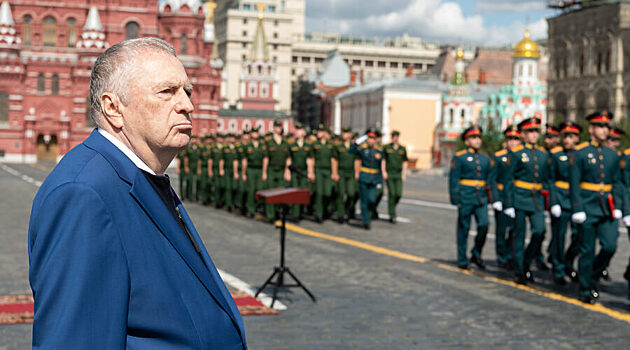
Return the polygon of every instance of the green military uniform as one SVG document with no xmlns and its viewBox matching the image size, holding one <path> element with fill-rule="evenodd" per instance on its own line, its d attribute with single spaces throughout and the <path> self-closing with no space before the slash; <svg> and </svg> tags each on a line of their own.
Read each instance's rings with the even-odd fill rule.
<svg viewBox="0 0 630 350">
<path fill-rule="evenodd" d="M 361 164 L 358 182 L 359 184 L 359 193 L 361 205 L 361 218 L 365 229 L 370 229 L 371 219 L 376 203 L 377 191 L 377 187 L 382 185 L 382 173 L 381 169 L 383 158 L 383 153 L 381 149 L 375 146 L 371 148 L 365 143 L 360 146 L 353 142 L 350 148 L 350 153 L 358 156 L 361 160 Z M 376 134 L 372 130 L 368 131 L 368 137 L 375 138 Z"/>
<path fill-rule="evenodd" d="M 187 156 L 187 148 L 178 153 L 177 156 L 178 161 L 179 165 L 179 195 L 180 195 L 182 199 L 186 199 L 186 190 L 185 183 L 188 175 L 185 171 L 184 160 Z"/>
<path fill-rule="evenodd" d="M 256 202 L 255 198 L 256 192 L 264 189 L 264 184 L 262 178 L 262 168 L 263 160 L 266 156 L 267 151 L 266 146 L 263 140 L 257 140 L 257 147 L 252 139 L 248 144 L 244 145 L 243 152 L 244 150 L 243 158 L 247 160 L 246 173 L 247 205 L 247 213 L 250 215 L 255 215 L 256 209 Z"/>
<path fill-rule="evenodd" d="M 474 246 L 471 253 L 477 264 L 483 268 L 481 256 L 487 233 L 489 223 L 487 206 L 489 202 L 486 186 L 494 187 L 494 182 L 492 169 L 494 164 L 493 160 L 487 155 L 469 147 L 456 153 L 451 162 L 451 169 L 449 175 L 449 193 L 451 203 L 458 206 L 457 237 L 457 263 L 459 268 L 468 268 L 469 263 L 466 252 L 471 218 L 474 214 L 477 225 L 477 233 Z M 474 136 L 481 136 L 482 130 L 478 127 L 471 127 L 462 132 L 462 140 Z"/>
<path fill-rule="evenodd" d="M 622 205 L 628 201 L 628 192 L 623 184 L 621 176 L 621 169 L 625 166 L 617 152 L 596 142 L 592 141 L 583 143 L 577 146 L 570 160 L 570 196 L 573 214 L 572 220 L 577 222 L 580 215 L 585 214 L 586 220 L 577 226 L 580 238 L 580 253 L 578 274 L 580 283 L 580 296 L 583 301 L 594 302 L 593 297 L 598 297 L 592 291 L 597 289 L 597 281 L 603 269 L 605 269 L 617 249 L 618 227 L 617 218 L 621 217 Z M 612 118 L 612 114 L 605 111 L 600 111 L 587 116 L 591 124 L 602 125 L 607 125 Z M 600 253 L 595 258 L 595 250 L 596 238 L 600 243 Z"/>
<path fill-rule="evenodd" d="M 235 147 L 238 164 L 237 163 L 238 169 L 237 168 L 239 178 L 236 183 L 236 188 L 234 198 L 234 207 L 240 209 L 241 213 L 245 213 L 244 197 L 245 191 L 245 182 L 242 176 L 242 169 L 243 147 L 244 143 L 241 141 L 235 143 Z"/>
<path fill-rule="evenodd" d="M 626 188 L 630 191 L 630 167 L 626 165 L 630 164 L 630 148 L 623 151 L 622 159 L 624 164 L 624 168 L 622 172 L 622 179 Z M 623 276 L 628 282 L 628 296 L 630 299 L 630 258 Z M 624 204 L 624 214 L 630 213 L 630 201 L 626 201 Z M 628 232 L 628 237 L 630 240 L 630 226 L 626 225 Z M 630 194 L 626 194 L 629 196 L 630 198 Z"/>
<path fill-rule="evenodd" d="M 545 207 L 542 190 L 549 191 L 548 174 L 548 155 L 544 148 L 529 144 L 525 144 L 512 149 L 509 156 L 510 165 L 505 179 L 504 208 L 515 208 L 515 233 L 513 245 L 513 253 L 517 283 L 526 284 L 528 279 L 534 280 L 529 269 L 532 261 L 540 249 L 545 229 L 545 217 L 544 213 Z M 519 123 L 519 130 L 539 130 L 541 121 L 537 118 L 529 118 Z M 525 251 L 526 218 L 529 218 L 531 234 L 530 242 Z"/>
<path fill-rule="evenodd" d="M 512 264 L 512 256 L 513 228 L 514 220 L 504 214 L 502 210 L 495 210 L 495 248 L 497 259 L 497 263 L 499 267 L 510 267 Z M 496 183 L 496 191 L 492 193 L 493 200 L 497 201 L 501 201 L 504 196 L 504 183 L 507 170 L 509 164 L 508 159 L 508 149 L 503 149 L 494 153 L 494 166 L 493 170 Z"/>
<path fill-rule="evenodd" d="M 314 159 L 315 165 L 315 193 L 314 214 L 316 221 L 322 221 L 325 217 L 332 201 L 333 181 L 331 177 L 332 171 L 332 159 L 337 157 L 333 143 L 331 141 L 321 140 L 317 140 L 312 146 L 310 157 Z"/>
<path fill-rule="evenodd" d="M 307 159 L 311 151 L 311 145 L 304 140 L 301 141 L 297 140 L 289 145 L 291 160 L 291 164 L 300 171 L 305 174 L 308 172 Z M 307 178 L 300 176 L 296 174 L 292 174 L 291 179 L 291 186 L 302 188 L 309 188 L 309 183 Z M 291 217 L 295 220 L 300 220 L 302 213 L 302 205 L 293 205 L 291 209 Z"/>
<path fill-rule="evenodd" d="M 197 184 L 198 172 L 198 164 L 201 154 L 201 147 L 196 143 L 192 143 L 189 147 L 187 154 L 189 171 L 187 175 L 186 184 L 186 192 L 187 190 L 186 198 L 190 200 L 196 201 L 198 198 L 198 189 L 195 185 Z"/>
<path fill-rule="evenodd" d="M 266 189 L 281 187 L 288 185 L 284 178 L 287 160 L 290 156 L 289 145 L 285 139 L 281 137 L 279 144 L 272 136 L 266 143 L 268 161 Z M 269 221 L 275 219 L 276 213 L 276 206 L 268 203 L 265 207 L 266 216 Z M 275 124 L 279 121 L 275 121 L 273 126 L 282 126 L 281 121 L 279 125 Z"/>
<path fill-rule="evenodd" d="M 402 178 L 403 163 L 408 161 L 406 148 L 401 145 L 395 145 L 391 143 L 383 148 L 385 158 L 387 175 L 388 175 L 386 182 L 388 193 L 388 206 L 390 221 L 394 222 L 397 216 L 396 211 L 396 207 L 402 195 L 402 189 L 403 185 Z"/>
<path fill-rule="evenodd" d="M 354 163 L 358 156 L 355 154 L 350 153 L 350 148 L 353 142 L 349 141 L 347 143 L 341 142 L 336 146 L 336 151 L 338 162 L 338 168 L 339 180 L 337 188 L 336 204 L 337 210 L 337 217 L 340 223 L 346 220 L 346 216 L 350 213 L 354 216 L 356 197 L 358 194 L 358 183 L 355 178 Z M 344 132 L 348 132 L 349 130 L 344 130 Z"/>
<path fill-rule="evenodd" d="M 235 171 L 238 175 L 238 164 L 236 170 L 233 162 L 238 162 L 239 157 L 237 149 L 234 144 L 230 142 L 223 147 L 222 151 L 223 169 L 224 173 L 223 178 L 224 200 L 225 206 L 231 211 L 234 207 L 235 202 L 234 201 L 235 196 L 238 186 L 240 176 L 235 176 Z"/>
<path fill-rule="evenodd" d="M 217 143 L 213 146 L 211 150 L 212 168 L 212 177 L 214 200 L 215 205 L 218 209 L 224 205 L 224 194 L 225 188 L 223 178 L 220 174 L 220 162 L 223 157 L 223 142 L 219 142 L 217 139 Z"/>
<path fill-rule="evenodd" d="M 210 157 L 211 153 L 211 145 L 203 145 L 200 153 L 201 167 L 201 171 L 199 185 L 199 198 L 203 204 L 207 204 L 209 200 L 210 190 L 210 178 L 208 172 L 208 161 Z"/>
</svg>

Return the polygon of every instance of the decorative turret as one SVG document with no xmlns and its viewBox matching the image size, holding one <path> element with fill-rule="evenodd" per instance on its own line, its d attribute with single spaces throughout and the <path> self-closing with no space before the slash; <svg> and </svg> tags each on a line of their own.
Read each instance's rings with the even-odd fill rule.
<svg viewBox="0 0 630 350">
<path fill-rule="evenodd" d="M 181 10 L 187 10 L 193 13 L 203 13 L 203 5 L 201 1 L 197 0 L 168 0 L 160 2 L 159 6 L 159 10 L 161 13 L 178 12 Z"/>
<path fill-rule="evenodd" d="M 105 49 L 109 47 L 109 45 L 105 40 L 105 36 L 104 29 L 100 20 L 98 10 L 96 6 L 92 6 L 89 11 L 87 19 L 85 24 L 83 28 L 83 32 L 81 36 L 81 40 L 78 41 L 76 45 L 77 48 L 95 49 Z"/>
<path fill-rule="evenodd" d="M 530 39 L 530 33 L 528 28 L 526 28 L 525 36 L 524 39 L 517 44 L 514 50 L 513 57 L 516 58 L 534 58 L 538 59 L 540 57 L 539 48 L 535 42 Z"/>
<path fill-rule="evenodd" d="M 514 50 L 513 57 L 514 61 L 513 70 L 513 85 L 518 86 L 535 86 L 538 82 L 538 61 L 540 57 L 539 47 L 535 42 L 530 39 L 530 33 L 528 28 L 526 28 L 524 39 L 517 44 Z"/>
<path fill-rule="evenodd" d="M 20 38 L 16 36 L 15 23 L 13 19 L 10 7 L 8 1 L 3 1 L 0 7 L 0 45 L 17 45 L 21 42 Z"/>
<path fill-rule="evenodd" d="M 454 85 L 466 85 L 465 70 L 464 55 L 463 50 L 460 45 L 457 50 L 456 57 L 455 68 L 455 72 L 451 84 Z"/>
<path fill-rule="evenodd" d="M 265 62 L 269 60 L 269 52 L 263 24 L 263 17 L 264 5 L 258 4 L 258 9 L 259 13 L 256 31 L 252 45 L 249 57 L 250 61 L 261 61 Z"/>
</svg>

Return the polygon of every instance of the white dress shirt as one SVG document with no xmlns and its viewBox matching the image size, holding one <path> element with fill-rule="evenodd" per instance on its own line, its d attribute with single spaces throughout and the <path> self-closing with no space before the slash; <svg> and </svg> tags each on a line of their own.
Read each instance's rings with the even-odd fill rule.
<svg viewBox="0 0 630 350">
<path fill-rule="evenodd" d="M 143 162 L 138 156 L 119 140 L 112 135 L 108 132 L 102 129 L 98 128 L 98 132 L 115 146 L 122 152 L 140 169 L 145 171 L 153 175 L 157 174 Z"/>
</svg>

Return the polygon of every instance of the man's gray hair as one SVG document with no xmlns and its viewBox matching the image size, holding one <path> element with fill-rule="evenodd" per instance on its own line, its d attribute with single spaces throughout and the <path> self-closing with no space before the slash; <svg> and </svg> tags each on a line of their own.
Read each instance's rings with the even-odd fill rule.
<svg viewBox="0 0 630 350">
<path fill-rule="evenodd" d="M 101 95 L 106 92 L 111 92 L 116 94 L 124 105 L 128 104 L 128 96 L 129 82 L 133 79 L 136 66 L 134 59 L 138 55 L 147 51 L 154 51 L 172 55 L 176 57 L 176 52 L 172 45 L 161 39 L 154 37 L 145 37 L 143 38 L 131 39 L 120 42 L 110 47 L 102 54 L 97 59 L 92 69 L 91 75 L 89 96 L 90 110 L 90 115 L 96 125 L 100 126 L 103 114 L 103 110 L 100 101 Z"/>
</svg>

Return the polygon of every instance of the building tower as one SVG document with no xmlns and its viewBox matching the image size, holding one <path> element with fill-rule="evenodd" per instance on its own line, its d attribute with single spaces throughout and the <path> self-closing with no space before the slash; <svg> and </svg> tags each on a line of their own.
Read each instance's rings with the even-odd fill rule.
<svg viewBox="0 0 630 350">
<path fill-rule="evenodd" d="M 513 59 L 514 57 L 513 72 L 513 86 L 533 86 L 538 83 L 538 61 L 540 57 L 540 54 L 538 46 L 535 42 L 530 39 L 529 29 L 526 30 L 524 39 L 517 44 L 514 50 Z"/>
<path fill-rule="evenodd" d="M 249 56 L 243 64 L 240 76 L 240 97 L 237 103 L 237 109 L 260 110 L 279 110 L 278 95 L 278 77 L 275 63 L 270 60 L 269 50 L 263 24 L 263 17 L 264 5 L 258 3 L 258 21 L 255 34 Z"/>
</svg>

